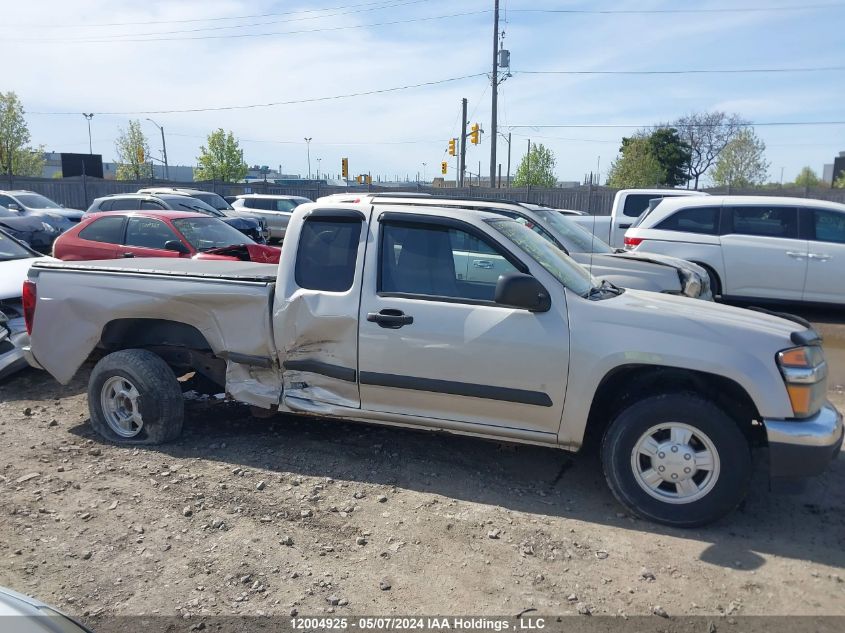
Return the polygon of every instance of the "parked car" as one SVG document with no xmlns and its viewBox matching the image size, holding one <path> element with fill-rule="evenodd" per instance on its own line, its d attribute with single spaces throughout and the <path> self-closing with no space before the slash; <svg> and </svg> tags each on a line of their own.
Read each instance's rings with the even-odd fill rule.
<svg viewBox="0 0 845 633">
<path fill-rule="evenodd" d="M 77 223 L 82 219 L 84 212 L 80 210 L 67 208 L 42 195 L 35 192 L 24 190 L 10 190 L 8 191 L 0 191 L 0 204 L 13 211 L 18 211 L 28 214 L 46 215 L 52 219 L 58 216 L 63 218 L 72 224 Z M 56 226 L 65 231 L 70 226 Z"/>
<path fill-rule="evenodd" d="M 175 211 L 134 211 L 130 212 L 111 212 L 94 215 L 61 236 L 54 245 L 54 256 L 60 260 L 77 261 L 145 257 L 193 258 L 205 260 L 214 259 L 226 259 L 278 264 L 281 249 L 257 243 L 220 219 L 198 213 Z"/>
<path fill-rule="evenodd" d="M 154 187 L 139 189 L 137 193 L 154 195 L 169 194 L 186 195 L 202 201 L 206 204 L 219 211 L 228 217 L 242 217 L 252 219 L 258 222 L 261 226 L 262 236 L 265 240 L 270 239 L 270 232 L 267 221 L 259 215 L 242 209 L 236 209 L 224 198 L 217 193 L 198 189 L 175 187 Z"/>
<path fill-rule="evenodd" d="M 597 237 L 576 224 L 573 219 L 549 208 L 504 200 L 494 200 L 463 198 L 425 197 L 383 194 L 370 195 L 359 194 L 361 201 L 369 201 L 376 205 L 399 204 L 422 207 L 434 207 L 441 206 L 493 213 L 518 220 L 583 266 L 596 277 L 622 287 L 669 293 L 708 300 L 712 300 L 707 273 L 697 265 L 677 258 L 657 255 L 631 255 L 620 249 L 613 249 Z M 486 278 L 495 281 L 500 271 L 508 266 L 507 261 L 489 255 L 481 257 L 476 257 L 470 261 L 466 273 L 468 279 Z"/>
<path fill-rule="evenodd" d="M 698 196 L 707 196 L 705 192 L 691 190 L 673 189 L 627 189 L 619 191 L 615 194 L 610 216 L 601 216 L 585 215 L 573 219 L 580 225 L 595 234 L 605 242 L 614 247 L 622 247 L 625 232 L 643 212 L 647 210 L 651 201 L 666 198 Z"/>
<path fill-rule="evenodd" d="M 259 220 L 240 217 L 229 217 L 202 201 L 187 195 L 175 194 L 115 194 L 95 199 L 85 215 L 110 211 L 122 211 L 145 210 L 151 211 L 164 210 L 183 211 L 199 213 L 218 218 L 252 239 L 255 243 L 262 243 L 266 241 L 264 228 Z"/>
<path fill-rule="evenodd" d="M 301 204 L 311 202 L 308 198 L 294 196 L 263 194 L 256 194 L 252 193 L 239 195 L 232 203 L 233 208 L 237 210 L 245 209 L 257 214 L 264 218 L 270 227 L 270 237 L 274 239 L 283 240 L 292 211 Z"/>
<path fill-rule="evenodd" d="M 27 216 L 11 211 L 0 205 L 0 227 L 15 239 L 44 254 L 50 253 L 54 241 L 60 234 L 60 230 L 45 218 L 37 215 Z"/>
<path fill-rule="evenodd" d="M 4 624 L 4 630 L 8 633 L 91 633 L 91 630 L 73 618 L 38 600 L 0 586 L 0 619 Z"/>
<path fill-rule="evenodd" d="M 826 401 L 828 373 L 819 335 L 805 323 L 740 308 L 601 284 L 561 251 L 519 222 L 499 215 L 463 209 L 401 205 L 337 205 L 304 204 L 293 213 L 280 265 L 182 260 L 35 263 L 25 284 L 24 303 L 32 339 L 28 360 L 66 384 L 86 361 L 97 360 L 88 382 L 91 426 L 108 441 L 130 445 L 160 443 L 175 439 L 182 430 L 184 400 L 176 377 L 195 370 L 239 402 L 273 411 L 450 432 L 578 451 L 588 433 L 602 437 L 601 462 L 611 490 L 629 511 L 658 522 L 685 527 L 701 525 L 721 517 L 741 503 L 750 485 L 753 449 L 767 446 L 770 476 L 803 476 L 820 473 L 839 452 L 843 437 L 842 416 Z M 465 280 L 454 262 L 480 245 L 510 263 L 495 280 Z M 86 319 L 68 319 L 71 308 Z"/>
<path fill-rule="evenodd" d="M 27 363 L 23 354 L 23 348 L 30 343 L 26 331 L 22 303 L 22 288 L 31 264 L 43 256 L 1 229 L 0 228 L 0 380 L 26 367 Z"/>
<path fill-rule="evenodd" d="M 626 247 L 637 253 L 657 253 L 686 258 L 699 264 L 707 270 L 715 293 L 729 299 L 747 300 L 751 299 L 838 304 L 845 304 L 845 205 L 821 200 L 767 196 L 712 196 L 705 198 L 667 199 L 660 202 L 627 231 L 625 238 Z"/>
</svg>

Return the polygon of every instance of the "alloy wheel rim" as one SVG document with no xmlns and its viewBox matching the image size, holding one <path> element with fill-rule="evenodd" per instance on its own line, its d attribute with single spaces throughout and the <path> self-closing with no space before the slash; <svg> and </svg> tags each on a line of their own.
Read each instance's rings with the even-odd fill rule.
<svg viewBox="0 0 845 633">
<path fill-rule="evenodd" d="M 120 376 L 114 376 L 105 381 L 101 390 L 101 402 L 103 414 L 110 429 L 122 438 L 133 438 L 140 434 L 143 427 L 143 420 L 140 410 L 140 394 L 137 388 L 127 378 Z"/>
<path fill-rule="evenodd" d="M 640 436 L 631 453 L 631 465 L 636 483 L 650 496 L 663 502 L 673 504 L 687 504 L 698 500 L 710 493 L 718 481 L 721 467 L 718 453 L 712 440 L 699 429 L 680 422 L 667 422 L 653 426 Z"/>
</svg>

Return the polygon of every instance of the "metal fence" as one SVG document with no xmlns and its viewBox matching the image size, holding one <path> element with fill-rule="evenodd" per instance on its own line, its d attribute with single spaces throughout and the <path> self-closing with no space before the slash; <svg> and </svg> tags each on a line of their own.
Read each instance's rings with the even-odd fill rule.
<svg viewBox="0 0 845 633">
<path fill-rule="evenodd" d="M 481 187 L 443 188 L 422 186 L 415 183 L 399 188 L 374 185 L 342 187 L 330 186 L 315 181 L 293 186 L 262 182 L 245 184 L 204 181 L 200 182 L 178 182 L 153 180 L 125 181 L 75 178 L 53 179 L 14 177 L 3 182 L 9 189 L 23 189 L 35 191 L 69 208 L 86 209 L 95 198 L 112 194 L 136 192 L 139 188 L 155 186 L 195 188 L 215 192 L 223 196 L 232 196 L 247 193 L 260 193 L 301 196 L 314 200 L 319 197 L 343 192 L 378 192 L 417 191 L 437 196 L 503 199 L 541 204 L 556 208 L 578 210 L 597 215 L 609 215 L 617 189 L 591 185 L 572 188 L 495 188 Z M 815 188 L 764 188 L 750 189 L 712 188 L 704 190 L 712 194 L 786 196 L 826 200 L 845 203 L 845 189 Z"/>
</svg>

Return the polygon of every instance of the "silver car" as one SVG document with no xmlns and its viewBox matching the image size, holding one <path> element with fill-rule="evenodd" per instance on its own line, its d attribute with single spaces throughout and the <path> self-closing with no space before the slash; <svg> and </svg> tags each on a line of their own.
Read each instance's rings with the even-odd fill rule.
<svg viewBox="0 0 845 633">
<path fill-rule="evenodd" d="M 301 204 L 311 202 L 308 198 L 296 196 L 267 194 L 253 194 L 238 195 L 231 205 L 237 210 L 245 209 L 260 216 L 266 220 L 269 226 L 271 239 L 284 239 L 290 217 L 294 209 Z"/>
<path fill-rule="evenodd" d="M 212 191 L 207 191 L 198 189 L 175 187 L 152 187 L 139 189 L 137 193 L 151 195 L 170 194 L 185 195 L 199 200 L 210 206 L 220 212 L 227 217 L 240 217 L 255 220 L 259 224 L 262 237 L 266 240 L 270 240 L 270 232 L 266 220 L 258 214 L 239 209 L 235 209 L 220 195 Z"/>
</svg>

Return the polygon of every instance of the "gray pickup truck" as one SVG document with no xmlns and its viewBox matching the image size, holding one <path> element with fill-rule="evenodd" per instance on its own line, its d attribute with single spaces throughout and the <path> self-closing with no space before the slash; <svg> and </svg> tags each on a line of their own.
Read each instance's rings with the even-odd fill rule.
<svg viewBox="0 0 845 633">
<path fill-rule="evenodd" d="M 183 398 L 177 377 L 194 371 L 224 389 L 231 399 L 268 410 L 450 432 L 577 451 L 589 437 L 601 438 L 601 459 L 609 488 L 627 509 L 649 519 L 677 526 L 703 525 L 730 512 L 747 495 L 756 448 L 767 448 L 771 476 L 817 475 L 839 454 L 843 434 L 842 417 L 827 401 L 827 367 L 818 335 L 804 324 L 772 315 L 602 283 L 523 223 L 498 215 L 458 209 L 381 205 L 305 204 L 293 212 L 280 265 L 157 259 L 98 262 L 36 262 L 22 295 L 31 341 L 29 360 L 66 384 L 86 361 L 96 362 L 88 383 L 91 424 L 106 440 L 127 444 L 166 442 L 179 436 L 183 422 Z M 495 279 L 468 277 L 467 262 L 492 253 L 507 263 Z"/>
</svg>

